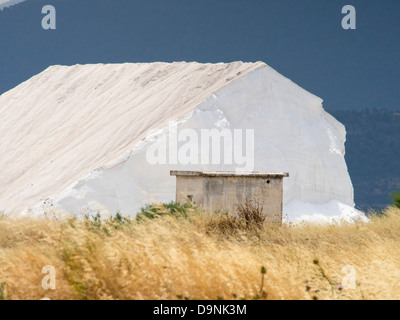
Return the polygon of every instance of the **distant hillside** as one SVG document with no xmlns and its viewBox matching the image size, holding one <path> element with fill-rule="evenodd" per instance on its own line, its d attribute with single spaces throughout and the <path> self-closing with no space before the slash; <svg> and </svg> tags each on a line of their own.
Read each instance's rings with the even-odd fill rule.
<svg viewBox="0 0 400 320">
<path fill-rule="evenodd" d="M 363 209 L 367 209 L 371 207 L 375 209 L 380 209 L 391 203 L 390 193 L 396 191 L 400 191 L 400 111 L 377 110 L 352 111 L 329 111 L 334 117 L 345 125 L 347 130 L 346 155 L 346 159 L 349 171 L 355 190 L 355 201 L 357 206 Z"/>
</svg>

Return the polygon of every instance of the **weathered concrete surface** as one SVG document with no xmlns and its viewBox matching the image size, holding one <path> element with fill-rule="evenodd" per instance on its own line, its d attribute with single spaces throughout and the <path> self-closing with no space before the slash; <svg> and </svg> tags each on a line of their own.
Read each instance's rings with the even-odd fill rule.
<svg viewBox="0 0 400 320">
<path fill-rule="evenodd" d="M 236 210 L 235 204 L 240 204 L 251 199 L 257 199 L 263 206 L 267 221 L 278 222 L 282 222 L 283 190 L 283 178 L 288 177 L 288 173 L 243 173 L 221 172 L 173 171 L 172 171 L 170 174 L 177 177 L 176 186 L 176 201 L 182 203 L 189 201 L 193 201 L 200 206 L 212 211 L 226 211 L 235 214 Z"/>
</svg>

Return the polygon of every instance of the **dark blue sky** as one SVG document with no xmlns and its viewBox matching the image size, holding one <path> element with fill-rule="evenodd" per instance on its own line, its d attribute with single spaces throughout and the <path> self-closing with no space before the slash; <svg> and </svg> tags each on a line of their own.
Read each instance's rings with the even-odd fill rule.
<svg viewBox="0 0 400 320">
<path fill-rule="evenodd" d="M 28 0 L 0 12 L 0 94 L 12 88 L 53 64 L 102 63 L 174 61 L 225 62 L 237 61 L 263 61 L 304 88 L 324 99 L 324 106 L 327 110 L 342 109 L 381 108 L 400 110 L 399 96 L 400 80 L 400 0 L 373 0 L 351 1 L 332 0 L 328 1 L 314 0 L 98 0 Z M 49 3 L 57 9 L 57 30 L 43 30 L 41 26 L 41 8 Z M 357 29 L 344 31 L 341 26 L 342 15 L 341 10 L 346 3 L 355 6 L 357 13 Z"/>
</svg>

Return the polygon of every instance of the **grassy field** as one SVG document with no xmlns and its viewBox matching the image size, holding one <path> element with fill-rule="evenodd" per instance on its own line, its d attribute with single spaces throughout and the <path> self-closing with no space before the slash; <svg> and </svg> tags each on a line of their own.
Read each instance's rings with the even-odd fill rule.
<svg viewBox="0 0 400 320">
<path fill-rule="evenodd" d="M 0 218 L 0 299 L 157 299 L 400 299 L 400 209 L 390 208 L 381 215 L 372 217 L 370 223 L 335 225 L 319 225 L 281 226 L 244 222 L 222 214 L 205 214 L 195 207 L 171 204 L 148 207 L 139 219 L 129 220 L 119 216 L 113 219 L 103 220 L 96 218 L 66 219 L 59 221 L 52 219 L 25 219 L 17 220 L 4 217 Z M 45 291 L 42 287 L 42 268 L 48 265 L 54 266 L 56 273 L 56 289 Z M 344 266 L 352 266 L 356 272 L 356 285 L 354 289 L 346 289 L 340 286 L 346 274 L 342 272 Z"/>
</svg>

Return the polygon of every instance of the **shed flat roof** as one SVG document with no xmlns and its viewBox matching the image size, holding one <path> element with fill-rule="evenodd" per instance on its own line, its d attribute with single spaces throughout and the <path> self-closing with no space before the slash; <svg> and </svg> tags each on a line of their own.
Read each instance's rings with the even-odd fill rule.
<svg viewBox="0 0 400 320">
<path fill-rule="evenodd" d="M 289 177 L 289 173 L 278 173 L 256 172 L 237 172 L 231 171 L 233 172 L 221 171 L 222 172 L 214 171 L 179 171 L 174 170 L 170 171 L 170 176 L 192 176 L 215 177 L 249 177 L 272 178 L 277 177 L 281 178 L 285 177 Z"/>
</svg>

